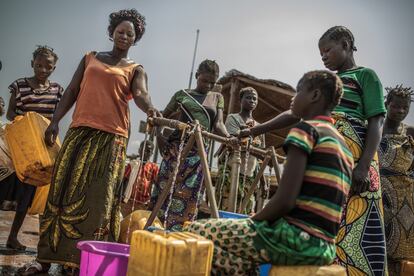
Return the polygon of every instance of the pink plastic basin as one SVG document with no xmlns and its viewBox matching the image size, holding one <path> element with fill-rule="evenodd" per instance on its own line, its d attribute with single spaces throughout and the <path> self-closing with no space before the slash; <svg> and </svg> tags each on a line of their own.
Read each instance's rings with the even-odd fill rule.
<svg viewBox="0 0 414 276">
<path fill-rule="evenodd" d="M 124 276 L 127 274 L 127 270 L 130 246 L 125 244 L 97 241 L 82 241 L 77 243 L 77 248 L 81 250 L 80 276 L 120 276 Z"/>
</svg>

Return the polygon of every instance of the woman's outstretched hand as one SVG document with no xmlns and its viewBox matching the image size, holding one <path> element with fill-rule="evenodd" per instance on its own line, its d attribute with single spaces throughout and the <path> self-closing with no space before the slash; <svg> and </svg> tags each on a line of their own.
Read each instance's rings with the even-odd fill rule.
<svg viewBox="0 0 414 276">
<path fill-rule="evenodd" d="M 365 167 L 359 164 L 354 168 L 352 176 L 352 182 L 351 189 L 353 194 L 359 194 L 368 191 L 370 186 L 369 169 L 363 168 Z"/>
<path fill-rule="evenodd" d="M 238 135 L 239 138 L 242 138 L 247 137 L 251 135 L 251 131 L 250 128 L 243 128 L 245 129 L 241 129 Z"/>
<path fill-rule="evenodd" d="M 155 108 L 153 107 L 149 107 L 151 108 L 148 108 L 147 112 L 147 116 L 150 117 L 161 117 L 161 118 L 163 117 L 160 111 L 159 111 Z"/>
<path fill-rule="evenodd" d="M 58 136 L 59 131 L 59 127 L 57 123 L 51 123 L 48 127 L 45 132 L 45 142 L 47 146 L 53 146 Z"/>
<path fill-rule="evenodd" d="M 239 138 L 234 136 L 231 136 L 227 138 L 230 145 L 232 146 L 236 146 L 240 144 L 240 140 Z"/>
</svg>

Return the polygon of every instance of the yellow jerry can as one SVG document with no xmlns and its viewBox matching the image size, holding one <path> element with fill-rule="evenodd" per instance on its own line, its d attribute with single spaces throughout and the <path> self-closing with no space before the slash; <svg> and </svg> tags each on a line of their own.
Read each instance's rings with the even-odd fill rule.
<svg viewBox="0 0 414 276">
<path fill-rule="evenodd" d="M 400 276 L 405 276 L 414 275 L 414 262 L 405 260 L 401 261 L 401 267 Z"/>
<path fill-rule="evenodd" d="M 295 275 L 306 276 L 347 276 L 346 270 L 344 267 L 337 265 L 317 266 L 305 265 L 301 265 L 303 266 L 297 265 L 299 266 L 272 266 L 269 273 L 269 276 L 291 276 Z"/>
<path fill-rule="evenodd" d="M 42 215 L 44 211 L 46 205 L 48 194 L 50 189 L 50 185 L 46 185 L 37 188 L 33 200 L 31 207 L 28 210 L 27 214 L 32 215 L 40 214 Z"/>
<path fill-rule="evenodd" d="M 6 178 L 14 172 L 14 167 L 11 159 L 11 155 L 6 141 L 5 138 L 5 131 L 2 125 L 0 128 L 0 181 L 4 180 Z"/>
<path fill-rule="evenodd" d="M 120 234 L 118 242 L 125 243 L 131 243 L 132 233 L 136 230 L 143 230 L 152 211 L 144 210 L 136 210 L 127 216 L 121 221 Z M 163 229 L 161 221 L 156 217 L 154 221 L 151 226 L 154 226 L 158 228 Z"/>
<path fill-rule="evenodd" d="M 157 231 L 154 233 L 142 230 L 138 230 L 133 232 L 130 249 L 127 276 L 133 276 L 137 275 L 144 276 L 210 276 L 214 247 L 213 242 L 193 233 L 187 232 L 176 232 L 166 233 L 163 231 Z"/>
<path fill-rule="evenodd" d="M 55 144 L 51 147 L 46 146 L 44 139 L 44 133 L 50 122 L 49 120 L 37 113 L 33 112 L 29 112 L 22 116 L 17 116 L 14 121 L 6 126 L 6 139 L 11 155 L 13 163 L 17 176 L 22 182 L 37 186 L 43 186 L 51 183 L 52 170 L 61 145 L 59 139 L 57 139 Z"/>
</svg>

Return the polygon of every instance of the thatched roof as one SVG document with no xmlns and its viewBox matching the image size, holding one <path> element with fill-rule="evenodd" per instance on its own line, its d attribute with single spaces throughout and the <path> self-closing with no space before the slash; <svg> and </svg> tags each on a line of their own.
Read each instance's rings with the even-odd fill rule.
<svg viewBox="0 0 414 276">
<path fill-rule="evenodd" d="M 240 106 L 239 90 L 245 87 L 250 86 L 257 90 L 259 98 L 258 106 L 254 112 L 253 115 L 256 120 L 261 123 L 266 121 L 276 116 L 285 110 L 289 109 L 291 100 L 295 92 L 294 88 L 283 82 L 271 79 L 259 79 L 253 76 L 241 72 L 234 69 L 227 72 L 218 82 L 222 87 L 222 92 L 225 102 L 225 115 L 239 112 Z M 281 146 L 287 134 L 287 130 L 279 130 L 266 134 L 266 144 L 275 146 L 276 148 Z"/>
<path fill-rule="evenodd" d="M 233 78 L 243 78 L 248 79 L 252 81 L 264 84 L 268 84 L 277 87 L 289 90 L 295 92 L 294 88 L 290 86 L 290 85 L 277 80 L 271 79 L 259 79 L 251 75 L 242 72 L 235 69 L 231 69 L 231 70 L 225 73 L 225 75 L 218 80 L 218 83 L 223 85 L 224 84 L 229 82 Z"/>
</svg>

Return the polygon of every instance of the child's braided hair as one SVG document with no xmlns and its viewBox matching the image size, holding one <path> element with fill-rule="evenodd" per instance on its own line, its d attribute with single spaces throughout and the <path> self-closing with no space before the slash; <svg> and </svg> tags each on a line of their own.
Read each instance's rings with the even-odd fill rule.
<svg viewBox="0 0 414 276">
<path fill-rule="evenodd" d="M 37 56 L 43 55 L 44 56 L 52 56 L 54 59 L 54 63 L 56 63 L 58 59 L 58 57 L 56 53 L 54 52 L 53 48 L 50 47 L 46 45 L 37 45 L 37 47 L 33 53 L 32 52 L 33 58 L 33 60 L 35 60 Z"/>
<path fill-rule="evenodd" d="M 239 93 L 240 99 L 242 99 L 244 95 L 248 92 L 254 93 L 258 94 L 256 90 L 252 87 L 245 87 L 241 89 Z"/>
<path fill-rule="evenodd" d="M 353 35 L 351 31 L 347 28 L 343 26 L 336 26 L 329 28 L 321 37 L 319 41 L 320 41 L 324 39 L 331 39 L 335 41 L 339 41 L 342 39 L 346 40 L 350 44 L 352 52 L 353 51 L 357 51 L 357 49 L 355 45 L 355 40 Z"/>
<path fill-rule="evenodd" d="M 413 102 L 412 95 L 414 95 L 414 92 L 411 87 L 403 87 L 403 85 L 401 84 L 399 85 L 394 86 L 396 87 L 387 87 L 385 88 L 387 92 L 386 99 L 386 103 L 390 103 L 392 101 L 392 97 L 398 97 L 406 99 L 409 102 Z"/>
<path fill-rule="evenodd" d="M 313 90 L 318 89 L 322 92 L 326 100 L 328 109 L 332 110 L 338 105 L 343 94 L 343 84 L 340 78 L 335 74 L 329 71 L 323 70 L 315 70 L 304 74 L 304 75 L 299 82 L 298 86 L 303 85 L 307 87 L 309 91 Z"/>
<path fill-rule="evenodd" d="M 199 74 L 204 73 L 212 74 L 216 76 L 217 79 L 219 75 L 219 67 L 216 61 L 207 59 L 203 61 L 202 61 L 199 66 L 197 70 L 198 75 Z"/>
</svg>

